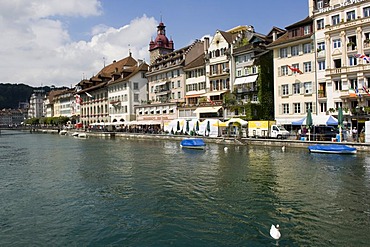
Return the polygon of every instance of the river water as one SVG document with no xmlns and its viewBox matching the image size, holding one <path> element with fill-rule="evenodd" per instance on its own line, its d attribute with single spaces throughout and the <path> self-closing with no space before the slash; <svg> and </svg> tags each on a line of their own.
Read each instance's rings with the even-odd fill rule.
<svg viewBox="0 0 370 247">
<path fill-rule="evenodd" d="M 226 146 L 208 143 L 206 151 L 181 150 L 178 141 L 164 140 L 101 139 L 97 138 L 80 139 L 68 136 L 22 132 L 2 131 L 0 138 L 0 246 L 275 246 L 370 246 L 370 157 L 368 153 L 349 155 L 310 154 L 306 149 L 288 148 L 284 151 L 277 147 L 237 146 Z M 282 237 L 278 242 L 269 236 L 270 224 L 280 224 Z"/>
</svg>

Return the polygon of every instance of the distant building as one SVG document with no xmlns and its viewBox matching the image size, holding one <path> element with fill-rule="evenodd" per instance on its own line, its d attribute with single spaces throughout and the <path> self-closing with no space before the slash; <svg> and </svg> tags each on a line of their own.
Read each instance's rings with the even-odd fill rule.
<svg viewBox="0 0 370 247">
<path fill-rule="evenodd" d="M 38 118 L 43 116 L 44 111 L 43 106 L 43 102 L 45 95 L 45 94 L 44 90 L 34 90 L 34 93 L 31 95 L 29 104 L 28 113 L 28 118 Z"/>
<path fill-rule="evenodd" d="M 23 124 L 25 120 L 27 117 L 27 110 L 25 109 L 4 109 L 0 111 L 0 126 L 7 127 L 15 127 Z"/>
</svg>

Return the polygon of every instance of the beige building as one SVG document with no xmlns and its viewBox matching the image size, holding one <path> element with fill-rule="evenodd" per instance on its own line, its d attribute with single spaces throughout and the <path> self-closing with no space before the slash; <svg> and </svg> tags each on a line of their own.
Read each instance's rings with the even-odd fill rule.
<svg viewBox="0 0 370 247">
<path fill-rule="evenodd" d="M 308 18 L 286 27 L 286 32 L 283 34 L 280 32 L 273 35 L 276 39 L 268 47 L 273 50 L 274 68 L 274 105 L 275 119 L 278 124 L 284 124 L 289 125 L 293 121 L 299 120 L 307 114 L 308 109 L 312 110 L 313 114 L 317 114 L 317 103 L 315 65 L 315 52 L 313 46 L 313 23 L 311 17 L 306 17 Z"/>
</svg>

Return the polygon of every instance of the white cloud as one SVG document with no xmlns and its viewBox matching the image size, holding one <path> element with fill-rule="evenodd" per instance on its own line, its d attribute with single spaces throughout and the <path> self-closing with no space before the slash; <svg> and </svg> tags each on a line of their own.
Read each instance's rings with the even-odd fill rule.
<svg viewBox="0 0 370 247">
<path fill-rule="evenodd" d="M 80 18 L 98 15 L 102 13 L 100 2 L 96 0 L 64 0 L 62 5 L 59 0 L 33 0 L 29 1 L 13 0 L 2 4 L 0 11 L 0 30 L 2 30 L 2 37 L 0 41 L 0 66 L 2 70 L 0 77 L 0 82 L 22 82 L 34 86 L 45 85 L 68 86 L 76 84 L 83 77 L 88 78 L 100 71 L 104 63 L 109 64 L 114 60 L 118 60 L 127 56 L 130 49 L 135 59 L 145 59 L 148 63 L 148 46 L 150 39 L 155 33 L 157 24 L 154 18 L 150 18 L 144 15 L 119 28 L 114 28 L 101 24 L 91 28 L 91 39 L 87 41 L 73 41 L 69 33 L 66 21 L 69 16 Z"/>
</svg>

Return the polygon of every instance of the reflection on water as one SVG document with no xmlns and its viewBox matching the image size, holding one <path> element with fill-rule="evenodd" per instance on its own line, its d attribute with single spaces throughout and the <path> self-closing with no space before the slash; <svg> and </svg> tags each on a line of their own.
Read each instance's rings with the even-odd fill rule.
<svg viewBox="0 0 370 247">
<path fill-rule="evenodd" d="M 363 153 L 348 156 L 313 154 L 304 149 L 287 148 L 284 152 L 281 148 L 246 146 L 229 146 L 208 144 L 205 151 L 181 149 L 179 143 L 175 141 L 112 139 L 79 139 L 63 136 L 40 134 L 0 135 L 0 187 L 0 224 L 0 246 L 41 245 L 61 245 L 166 246 L 258 246 L 275 245 L 276 241 L 269 237 L 270 224 L 280 224 L 282 236 L 278 243 L 282 246 L 366 246 L 370 239 L 368 234 L 370 211 L 370 159 Z"/>
</svg>

